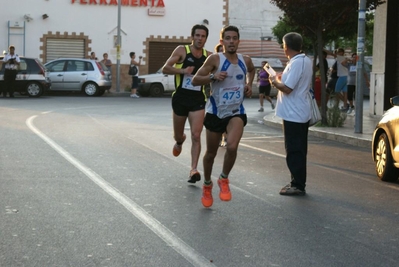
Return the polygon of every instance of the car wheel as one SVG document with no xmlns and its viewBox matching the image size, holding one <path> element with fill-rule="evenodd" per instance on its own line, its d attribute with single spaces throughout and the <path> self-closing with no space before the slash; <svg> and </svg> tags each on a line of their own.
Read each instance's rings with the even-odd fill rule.
<svg viewBox="0 0 399 267">
<path fill-rule="evenodd" d="M 138 92 L 140 96 L 149 96 L 150 94 L 149 90 L 145 90 L 141 88 L 138 88 L 137 91 Z"/>
<path fill-rule="evenodd" d="M 389 140 L 386 134 L 382 133 L 378 138 L 378 141 L 376 145 L 374 157 L 375 166 L 377 175 L 380 180 L 384 181 L 395 182 L 398 178 L 399 174 L 399 170 L 393 164 L 393 160 L 391 152 Z"/>
<path fill-rule="evenodd" d="M 35 82 L 29 82 L 26 87 L 26 91 L 29 97 L 40 97 L 43 93 L 43 87 L 39 84 Z"/>
<path fill-rule="evenodd" d="M 150 88 L 150 92 L 151 96 L 156 97 L 162 96 L 164 92 L 164 89 L 162 85 L 160 84 L 152 84 Z"/>
<path fill-rule="evenodd" d="M 91 82 L 89 82 L 83 85 L 83 89 L 84 93 L 88 96 L 97 96 L 99 92 L 99 88 L 98 87 L 95 83 Z"/>
</svg>

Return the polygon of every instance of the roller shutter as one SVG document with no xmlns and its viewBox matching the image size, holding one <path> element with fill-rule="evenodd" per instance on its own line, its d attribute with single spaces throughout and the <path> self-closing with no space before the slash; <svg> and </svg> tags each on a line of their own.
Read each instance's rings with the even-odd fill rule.
<svg viewBox="0 0 399 267">
<path fill-rule="evenodd" d="M 47 38 L 46 52 L 46 56 L 47 62 L 55 59 L 63 57 L 84 58 L 85 56 L 85 39 L 71 39 Z"/>
<path fill-rule="evenodd" d="M 160 69 L 165 63 L 168 58 L 169 58 L 171 54 L 178 45 L 183 45 L 182 43 L 166 42 L 150 42 L 149 45 L 149 60 L 148 58 L 149 70 L 148 68 L 149 73 L 154 73 Z"/>
</svg>

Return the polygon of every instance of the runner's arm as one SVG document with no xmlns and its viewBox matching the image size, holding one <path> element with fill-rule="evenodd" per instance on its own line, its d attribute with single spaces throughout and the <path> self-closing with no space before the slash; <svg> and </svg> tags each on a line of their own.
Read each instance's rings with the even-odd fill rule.
<svg viewBox="0 0 399 267">
<path fill-rule="evenodd" d="M 176 47 L 174 51 L 173 51 L 171 55 L 168 59 L 165 64 L 162 68 L 162 73 L 165 74 L 173 75 L 180 74 L 184 74 L 184 69 L 176 68 L 174 66 L 175 64 L 183 62 L 183 61 L 185 57 L 185 47 L 180 45 L 181 46 Z"/>
</svg>

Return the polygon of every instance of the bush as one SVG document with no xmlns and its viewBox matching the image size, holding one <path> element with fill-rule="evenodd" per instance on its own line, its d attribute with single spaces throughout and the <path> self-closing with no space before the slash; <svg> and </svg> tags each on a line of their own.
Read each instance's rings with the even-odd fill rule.
<svg viewBox="0 0 399 267">
<path fill-rule="evenodd" d="M 347 115 L 346 113 L 341 112 L 341 111 L 338 106 L 338 104 L 334 104 L 332 107 L 328 107 L 327 112 L 327 122 L 329 127 L 342 127 L 346 119 Z"/>
</svg>

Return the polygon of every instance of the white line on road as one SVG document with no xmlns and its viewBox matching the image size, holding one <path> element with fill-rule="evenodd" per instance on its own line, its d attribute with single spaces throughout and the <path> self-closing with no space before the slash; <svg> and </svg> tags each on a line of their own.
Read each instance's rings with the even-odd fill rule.
<svg viewBox="0 0 399 267">
<path fill-rule="evenodd" d="M 194 266 L 215 266 L 210 260 L 198 253 L 191 247 L 178 237 L 161 223 L 149 214 L 136 203 L 106 181 L 100 176 L 82 163 L 51 139 L 34 126 L 33 121 L 37 116 L 32 116 L 26 120 L 27 126 L 38 136 L 43 140 L 57 152 L 94 182 L 96 184 L 121 204 L 152 231 L 165 242 Z"/>
</svg>

